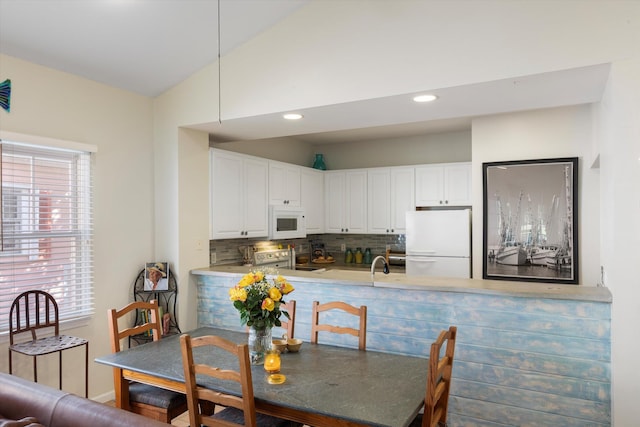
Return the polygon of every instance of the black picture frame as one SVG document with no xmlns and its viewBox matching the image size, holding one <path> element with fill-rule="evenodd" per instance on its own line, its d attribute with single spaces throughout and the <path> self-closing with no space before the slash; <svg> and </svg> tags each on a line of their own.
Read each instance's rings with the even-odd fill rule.
<svg viewBox="0 0 640 427">
<path fill-rule="evenodd" d="M 579 275 L 578 226 L 578 157 L 494 162 L 483 163 L 483 279 L 572 284 L 578 284 Z"/>
</svg>

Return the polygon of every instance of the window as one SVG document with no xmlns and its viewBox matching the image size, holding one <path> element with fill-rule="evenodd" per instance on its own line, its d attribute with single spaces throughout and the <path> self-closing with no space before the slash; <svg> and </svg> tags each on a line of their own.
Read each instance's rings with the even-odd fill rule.
<svg viewBox="0 0 640 427">
<path fill-rule="evenodd" d="M 61 321 L 83 318 L 93 314 L 93 252 L 91 152 L 74 149 L 52 147 L 2 140 L 0 144 L 1 160 L 1 197 L 2 207 L 0 245 L 0 334 L 7 333 L 10 307 L 15 297 L 26 290 L 37 289 L 49 292 L 58 302 Z"/>
</svg>

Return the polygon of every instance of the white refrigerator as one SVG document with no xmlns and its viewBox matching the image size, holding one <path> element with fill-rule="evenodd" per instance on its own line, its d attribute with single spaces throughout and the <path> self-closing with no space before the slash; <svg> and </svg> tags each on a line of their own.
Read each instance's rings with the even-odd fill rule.
<svg viewBox="0 0 640 427">
<path fill-rule="evenodd" d="M 471 278 L 471 209 L 462 210 L 437 210 L 411 211 L 406 213 L 406 276 L 421 276 Z"/>
</svg>

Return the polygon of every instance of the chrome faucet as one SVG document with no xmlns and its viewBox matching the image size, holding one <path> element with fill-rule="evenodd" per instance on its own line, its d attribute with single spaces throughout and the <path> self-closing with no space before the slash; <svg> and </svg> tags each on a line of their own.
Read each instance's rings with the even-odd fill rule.
<svg viewBox="0 0 640 427">
<path fill-rule="evenodd" d="M 389 267 L 384 256 L 378 256 L 372 261 L 371 266 L 371 276 L 372 282 L 374 282 L 375 268 L 375 266 L 378 260 L 382 260 L 383 264 L 383 273 L 385 274 L 389 274 Z"/>
</svg>

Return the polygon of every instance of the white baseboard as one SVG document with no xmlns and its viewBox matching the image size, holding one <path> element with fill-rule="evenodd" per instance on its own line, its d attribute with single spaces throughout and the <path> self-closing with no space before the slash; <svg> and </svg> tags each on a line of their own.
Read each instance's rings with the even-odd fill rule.
<svg viewBox="0 0 640 427">
<path fill-rule="evenodd" d="M 110 401 L 115 400 L 115 391 L 111 391 L 94 397 L 90 399 L 100 403 L 104 403 Z"/>
</svg>

